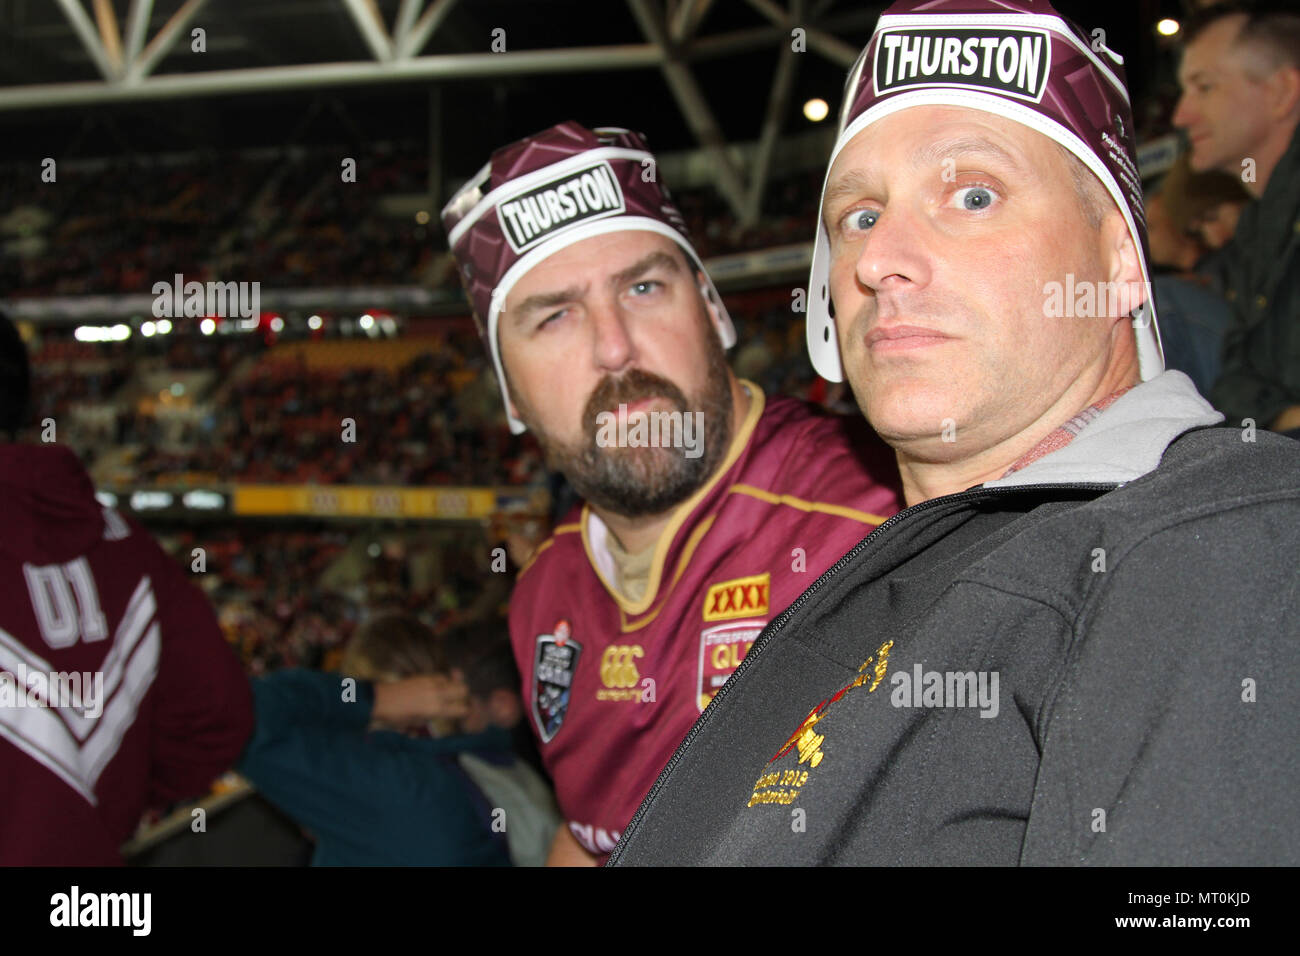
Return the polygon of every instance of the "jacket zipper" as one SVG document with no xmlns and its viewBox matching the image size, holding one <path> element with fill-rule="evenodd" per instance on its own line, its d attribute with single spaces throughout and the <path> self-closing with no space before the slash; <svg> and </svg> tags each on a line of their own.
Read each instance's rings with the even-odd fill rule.
<svg viewBox="0 0 1300 956">
<path fill-rule="evenodd" d="M 620 840 L 604 865 L 612 866 L 621 856 L 628 834 L 632 833 L 695 737 L 701 730 L 712 710 L 720 706 L 734 681 L 797 611 L 832 577 L 837 574 L 867 547 L 877 544 L 884 533 L 902 521 L 931 507 L 946 506 L 959 502 L 990 499 L 1028 492 L 1074 490 L 1107 492 L 1118 488 L 1118 483 L 1037 484 L 988 489 L 973 489 L 925 501 L 897 513 L 878 526 L 826 571 L 773 621 L 769 623 L 728 680 L 719 690 L 705 711 L 699 716 L 662 771 L 620 836 Z"/>
</svg>

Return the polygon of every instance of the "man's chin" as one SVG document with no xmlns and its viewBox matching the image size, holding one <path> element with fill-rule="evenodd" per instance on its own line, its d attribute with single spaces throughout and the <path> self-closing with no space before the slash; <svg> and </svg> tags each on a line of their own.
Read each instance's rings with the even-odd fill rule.
<svg viewBox="0 0 1300 956">
<path fill-rule="evenodd" d="M 1220 171 L 1230 174 L 1240 174 L 1240 167 L 1234 167 L 1231 161 L 1225 160 L 1210 152 L 1211 144 L 1207 142 L 1192 143 L 1188 156 L 1188 164 L 1192 172 L 1199 174 L 1214 171 Z"/>
<path fill-rule="evenodd" d="M 932 440 L 946 440 L 949 445 L 957 441 L 957 421 L 963 418 L 963 405 L 937 388 L 900 386 L 886 389 L 855 389 L 856 394 L 864 397 L 859 400 L 860 409 L 874 430 L 891 446 L 901 451 L 909 447 L 925 446 Z"/>
</svg>

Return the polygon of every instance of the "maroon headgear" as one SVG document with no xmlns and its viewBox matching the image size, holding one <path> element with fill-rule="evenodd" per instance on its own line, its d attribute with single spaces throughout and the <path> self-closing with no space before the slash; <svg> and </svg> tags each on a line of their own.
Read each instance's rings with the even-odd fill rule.
<svg viewBox="0 0 1300 956">
<path fill-rule="evenodd" d="M 682 246 L 702 272 L 703 266 L 690 243 L 683 218 L 659 178 L 656 161 L 641 135 L 618 127 L 589 130 L 570 120 L 497 150 L 486 165 L 460 189 L 442 211 L 442 220 L 480 331 L 492 356 L 512 432 L 521 433 L 526 427 L 512 413 L 497 340 L 498 317 L 511 287 L 539 262 L 577 241 L 616 231 L 647 230 L 668 237 Z M 718 333 L 725 349 L 735 343 L 734 327 L 706 272 L 707 292 L 719 315 Z"/>
<path fill-rule="evenodd" d="M 1145 381 L 1164 371 L 1163 357 L 1149 285 L 1148 247 L 1140 177 L 1135 162 L 1134 130 L 1122 58 L 1107 48 L 1099 30 L 1091 38 L 1060 16 L 1046 0 L 899 0 L 881 14 L 872 37 L 848 76 L 839 122 L 839 135 L 827 169 L 850 141 L 871 124 L 895 112 L 920 105 L 957 106 L 986 111 L 1026 125 L 1065 147 L 1096 175 L 1122 213 L 1137 248 L 1148 298 L 1133 314 L 1141 376 Z M 820 216 L 810 278 L 807 336 L 812 365 L 826 380 L 844 380 L 829 293 L 830 241 Z"/>
</svg>

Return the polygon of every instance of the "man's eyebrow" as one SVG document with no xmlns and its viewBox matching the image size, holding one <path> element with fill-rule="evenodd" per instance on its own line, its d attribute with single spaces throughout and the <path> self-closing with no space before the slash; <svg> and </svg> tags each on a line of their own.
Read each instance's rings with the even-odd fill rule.
<svg viewBox="0 0 1300 956">
<path fill-rule="evenodd" d="M 609 285 L 614 286 L 623 285 L 636 279 L 655 268 L 663 268 L 671 272 L 680 272 L 682 268 L 681 262 L 664 250 L 656 250 L 637 262 L 613 275 L 609 279 Z"/>
<path fill-rule="evenodd" d="M 516 324 L 520 323 L 532 312 L 557 306 L 580 297 L 583 290 L 575 285 L 558 291 L 530 295 L 512 309 L 508 310 L 512 315 Z"/>
<path fill-rule="evenodd" d="M 910 158 L 913 164 L 919 166 L 938 164 L 947 159 L 970 155 L 981 155 L 991 157 L 1018 171 L 1023 171 L 1025 165 L 1009 151 L 991 140 L 976 136 L 964 136 L 956 138 L 935 141 L 915 149 Z"/>
<path fill-rule="evenodd" d="M 828 184 L 823 199 L 823 209 L 827 208 L 848 195 L 859 195 L 870 190 L 875 178 L 859 169 L 849 169 Z"/>
<path fill-rule="evenodd" d="M 575 286 L 571 286 L 560 290 L 530 295 L 510 310 L 516 322 L 522 322 L 531 312 L 555 307 L 582 297 L 586 289 Z M 619 286 L 635 280 L 655 268 L 660 267 L 673 272 L 680 272 L 682 268 L 681 262 L 665 251 L 657 250 L 611 276 L 607 282 L 612 286 Z"/>
<path fill-rule="evenodd" d="M 1024 171 L 1025 165 L 1006 149 L 991 141 L 981 137 L 965 136 L 957 138 L 941 140 L 923 145 L 914 150 L 909 158 L 914 166 L 938 165 L 947 159 L 959 156 L 982 155 L 994 158 L 1018 171 Z M 828 184 L 823 201 L 823 210 L 827 209 L 848 195 L 858 195 L 871 191 L 875 182 L 874 176 L 859 169 L 849 169 Z"/>
</svg>

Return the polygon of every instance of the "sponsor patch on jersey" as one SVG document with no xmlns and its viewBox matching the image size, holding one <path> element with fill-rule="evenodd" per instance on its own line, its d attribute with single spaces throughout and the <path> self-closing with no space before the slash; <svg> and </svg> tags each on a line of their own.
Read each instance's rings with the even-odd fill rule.
<svg viewBox="0 0 1300 956">
<path fill-rule="evenodd" d="M 1041 101 L 1050 74 L 1051 58 L 1051 41 L 1046 31 L 1037 29 L 999 29 L 932 27 L 908 27 L 881 31 L 876 47 L 873 67 L 876 95 L 917 87 L 962 85 L 1007 94 L 1037 103 Z"/>
<path fill-rule="evenodd" d="M 746 620 L 707 628 L 701 634 L 697 689 L 697 704 L 700 711 L 704 710 L 717 692 L 735 670 L 766 624 L 766 620 Z"/>
<path fill-rule="evenodd" d="M 706 622 L 767 615 L 769 608 L 770 574 L 766 573 L 736 579 L 711 585 L 706 593 L 703 605 L 703 620 Z"/>
<path fill-rule="evenodd" d="M 538 635 L 536 642 L 532 696 L 532 711 L 542 742 L 547 743 L 556 735 L 563 723 L 571 698 L 571 688 L 582 646 L 572 638 L 569 622 L 562 620 L 555 625 L 553 633 Z"/>
<path fill-rule="evenodd" d="M 579 222 L 622 214 L 627 209 L 619 182 L 609 162 L 599 162 L 552 180 L 500 202 L 496 210 L 503 233 L 513 250 L 520 254 L 537 245 L 556 232 Z"/>
</svg>

